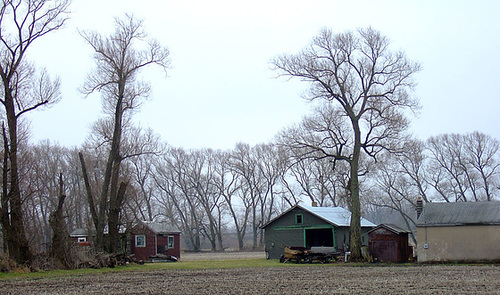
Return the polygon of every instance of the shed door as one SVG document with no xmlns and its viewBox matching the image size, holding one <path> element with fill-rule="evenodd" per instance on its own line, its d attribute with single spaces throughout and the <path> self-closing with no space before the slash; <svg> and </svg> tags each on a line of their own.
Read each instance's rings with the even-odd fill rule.
<svg viewBox="0 0 500 295">
<path fill-rule="evenodd" d="M 397 248 L 397 242 L 393 240 L 377 240 L 373 241 L 373 255 L 380 260 L 385 261 L 397 262 L 398 261 L 397 254 L 398 249 Z"/>
<path fill-rule="evenodd" d="M 333 232 L 331 228 L 327 228 L 325 229 L 306 229 L 305 232 L 305 237 L 306 243 L 305 247 L 308 248 L 320 246 L 329 247 L 334 247 L 333 236 Z"/>
</svg>

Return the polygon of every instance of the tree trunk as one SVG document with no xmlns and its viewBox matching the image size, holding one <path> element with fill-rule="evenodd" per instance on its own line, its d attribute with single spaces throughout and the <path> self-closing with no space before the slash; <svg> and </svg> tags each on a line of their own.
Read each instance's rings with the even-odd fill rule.
<svg viewBox="0 0 500 295">
<path fill-rule="evenodd" d="M 121 182 L 116 197 L 110 200 L 109 212 L 108 217 L 108 229 L 109 227 L 108 236 L 108 249 L 110 253 L 117 253 L 118 248 L 117 248 L 120 241 L 119 224 L 119 219 L 127 187 L 127 183 Z M 123 251 L 124 249 L 120 249 Z"/>
<path fill-rule="evenodd" d="M 22 204 L 18 171 L 18 160 L 17 156 L 18 150 L 17 127 L 17 117 L 15 114 L 14 100 L 9 91 L 5 93 L 5 106 L 8 125 L 9 143 L 10 177 L 10 189 L 7 196 L 10 207 L 10 232 L 8 236 L 8 245 L 10 257 L 19 263 L 27 263 L 32 261 L 33 256 L 28 243 L 25 233 L 25 229 L 23 219 Z"/>
<path fill-rule="evenodd" d="M 2 226 L 3 232 L 3 246 L 4 252 L 8 253 L 8 242 L 10 239 L 10 233 L 11 229 L 10 228 L 9 213 L 8 190 L 8 152 L 9 150 L 8 145 L 8 141 L 4 125 L 2 125 L 4 147 L 2 173 L 2 187 L 1 202 L 0 221 Z"/>
<path fill-rule="evenodd" d="M 349 186 L 351 198 L 351 203 L 350 240 L 351 261 L 358 261 L 362 260 L 361 245 L 361 218 L 359 186 L 359 179 L 358 175 L 360 154 L 361 145 L 360 140 L 360 130 L 357 121 L 353 120 L 353 127 L 355 135 L 353 153 L 350 163 L 350 184 Z"/>
<path fill-rule="evenodd" d="M 74 261 L 72 256 L 71 247 L 72 242 L 69 235 L 67 231 L 66 224 L 64 220 L 63 211 L 63 206 L 66 196 L 63 190 L 63 185 L 62 174 L 60 174 L 59 181 L 60 189 L 57 209 L 50 214 L 49 221 L 50 226 L 53 232 L 52 241 L 52 247 L 51 252 L 53 257 L 54 257 L 66 268 L 75 268 Z"/>
<path fill-rule="evenodd" d="M 92 220 L 94 224 L 96 231 L 96 238 L 95 245 L 98 250 L 102 251 L 104 243 L 103 239 L 104 221 L 102 217 L 98 212 L 94 201 L 91 189 L 87 171 L 85 161 L 82 153 L 79 151 L 79 157 L 81 165 L 86 191 L 87 196 L 87 200 L 91 214 Z"/>
</svg>

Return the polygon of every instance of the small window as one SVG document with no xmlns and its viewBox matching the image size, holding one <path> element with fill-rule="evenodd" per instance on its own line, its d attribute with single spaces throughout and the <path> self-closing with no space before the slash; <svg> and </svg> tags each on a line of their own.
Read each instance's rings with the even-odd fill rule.
<svg viewBox="0 0 500 295">
<path fill-rule="evenodd" d="M 303 224 L 303 215 L 301 214 L 296 214 L 295 217 L 295 223 L 298 224 Z"/>
<path fill-rule="evenodd" d="M 169 249 L 174 248 L 174 236 L 168 236 L 168 247 Z"/>
<path fill-rule="evenodd" d="M 78 243 L 82 243 L 86 242 L 86 237 L 78 237 Z"/>
<path fill-rule="evenodd" d="M 146 239 L 145 235 L 136 235 L 135 238 L 135 246 L 138 247 L 145 247 L 146 245 Z"/>
</svg>

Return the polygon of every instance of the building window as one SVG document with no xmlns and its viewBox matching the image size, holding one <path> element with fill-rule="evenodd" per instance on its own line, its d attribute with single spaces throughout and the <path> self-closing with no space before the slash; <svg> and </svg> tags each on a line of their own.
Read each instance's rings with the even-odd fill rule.
<svg viewBox="0 0 500 295">
<path fill-rule="evenodd" d="M 295 223 L 298 224 L 303 224 L 303 215 L 301 214 L 296 214 L 295 217 Z"/>
<path fill-rule="evenodd" d="M 135 247 L 145 247 L 146 245 L 146 239 L 145 235 L 136 235 L 135 238 Z"/>
<path fill-rule="evenodd" d="M 174 248 L 174 236 L 168 236 L 168 247 L 169 249 Z"/>
<path fill-rule="evenodd" d="M 78 237 L 78 243 L 81 243 L 86 242 L 86 237 Z"/>
</svg>

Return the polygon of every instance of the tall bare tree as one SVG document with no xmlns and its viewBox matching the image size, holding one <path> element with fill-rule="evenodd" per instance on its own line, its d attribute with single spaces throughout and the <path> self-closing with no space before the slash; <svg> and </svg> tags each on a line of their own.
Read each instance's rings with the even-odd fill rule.
<svg viewBox="0 0 500 295">
<path fill-rule="evenodd" d="M 484 191 L 485 201 L 491 201 L 495 198 L 495 193 L 498 193 L 500 181 L 500 168 L 499 153 L 500 145 L 499 141 L 487 135 L 476 131 L 465 136 L 465 148 L 467 161 L 468 163 L 478 175 L 480 184 L 478 186 Z"/>
<path fill-rule="evenodd" d="M 259 163 L 254 149 L 247 144 L 242 143 L 238 143 L 232 153 L 231 164 L 231 168 L 234 173 L 238 174 L 240 183 L 240 194 L 243 194 L 241 199 L 246 210 L 250 210 L 250 224 L 252 232 L 252 250 L 256 250 L 258 246 L 258 241 L 260 230 L 260 226 L 263 225 L 262 222 L 259 209 L 262 205 L 262 194 L 264 190 L 264 180 L 261 172 L 259 169 Z"/>
<path fill-rule="evenodd" d="M 162 205 L 162 209 L 164 215 L 183 232 L 185 241 L 190 249 L 194 251 L 201 251 L 201 238 L 202 224 L 204 217 L 204 211 L 199 199 L 195 197 L 196 191 L 192 184 L 190 176 L 192 167 L 190 162 L 192 157 L 184 150 L 180 148 L 175 149 L 170 149 L 157 164 L 155 168 L 155 181 L 161 191 L 161 195 L 158 198 L 158 202 Z"/>
<path fill-rule="evenodd" d="M 32 257 L 25 235 L 21 199 L 21 192 L 19 186 L 18 163 L 18 121 L 22 115 L 35 109 L 52 104 L 59 99 L 59 80 L 51 81 L 45 71 L 36 71 L 34 66 L 25 60 L 26 53 L 35 41 L 45 35 L 62 27 L 67 19 L 66 13 L 70 4 L 70 0 L 40 0 L 36 1 L 20 0 L 4 0 L 0 5 L 0 77 L 2 81 L 1 96 L 0 100 L 5 110 L 7 125 L 8 154 L 9 168 L 9 175 L 8 188 L 4 190 L 10 211 L 9 224 L 3 224 L 6 235 L 9 253 L 10 257 L 20 262 L 30 261 Z"/>
<path fill-rule="evenodd" d="M 82 36 L 93 49 L 96 68 L 89 75 L 81 91 L 88 95 L 97 91 L 102 93 L 104 111 L 110 116 L 109 122 L 112 132 L 108 143 L 109 149 L 98 202 L 98 206 L 90 201 L 91 210 L 96 231 L 96 243 L 99 248 L 104 248 L 104 230 L 106 218 L 108 223 L 109 233 L 108 250 L 115 253 L 118 242 L 118 227 L 119 217 L 127 185 L 127 180 L 120 180 L 120 167 L 123 157 L 121 150 L 124 124 L 131 113 L 138 108 L 144 98 L 148 97 L 150 90 L 149 84 L 138 81 L 138 74 L 145 67 L 152 65 L 157 65 L 164 69 L 168 67 L 169 57 L 169 51 L 153 39 L 147 39 L 146 33 L 142 30 L 143 22 L 137 20 L 132 16 L 128 15 L 123 19 L 115 19 L 115 32 L 108 36 L 104 36 L 96 32 L 82 32 Z M 88 190 L 89 200 L 93 198 L 91 190 Z"/>
<path fill-rule="evenodd" d="M 352 214 L 350 229 L 350 249 L 354 260 L 361 259 L 360 194 L 359 183 L 361 154 L 364 154 L 374 159 L 382 150 L 393 149 L 394 143 L 400 140 L 401 134 L 408 126 L 405 111 L 417 107 L 417 101 L 410 96 L 409 91 L 414 85 L 412 78 L 413 74 L 420 69 L 419 65 L 408 60 L 403 52 L 394 52 L 389 49 L 389 40 L 374 29 L 370 28 L 356 31 L 336 34 L 327 29 L 323 29 L 307 48 L 295 55 L 282 55 L 273 60 L 274 67 L 282 76 L 295 77 L 308 82 L 311 86 L 306 98 L 310 100 L 323 100 L 327 105 L 327 112 L 320 115 L 328 114 L 328 125 L 320 124 L 310 131 L 316 137 L 321 139 L 313 143 L 305 142 L 298 138 L 293 146 L 300 148 L 306 147 L 317 158 L 329 157 L 334 161 L 346 161 L 349 165 L 349 179 L 350 207 Z"/>
<path fill-rule="evenodd" d="M 227 213 L 232 221 L 238 242 L 238 250 L 244 250 L 244 240 L 251 210 L 250 206 L 248 206 L 246 191 L 244 191 L 241 179 L 242 178 L 239 173 L 235 173 L 232 167 L 231 162 L 232 154 L 228 151 L 218 153 L 216 160 L 217 161 L 214 179 L 214 184 L 218 192 L 224 199 L 227 209 Z M 244 209 L 239 210 L 240 206 Z"/>
<path fill-rule="evenodd" d="M 444 134 L 432 137 L 427 140 L 427 150 L 430 154 L 429 174 L 430 176 L 428 181 L 437 193 L 438 197 L 448 202 L 465 201 L 481 201 L 492 200 L 496 191 L 496 186 L 499 176 L 498 167 L 499 169 L 498 154 L 499 144 L 497 140 L 478 132 L 465 135 L 459 134 Z"/>
</svg>

